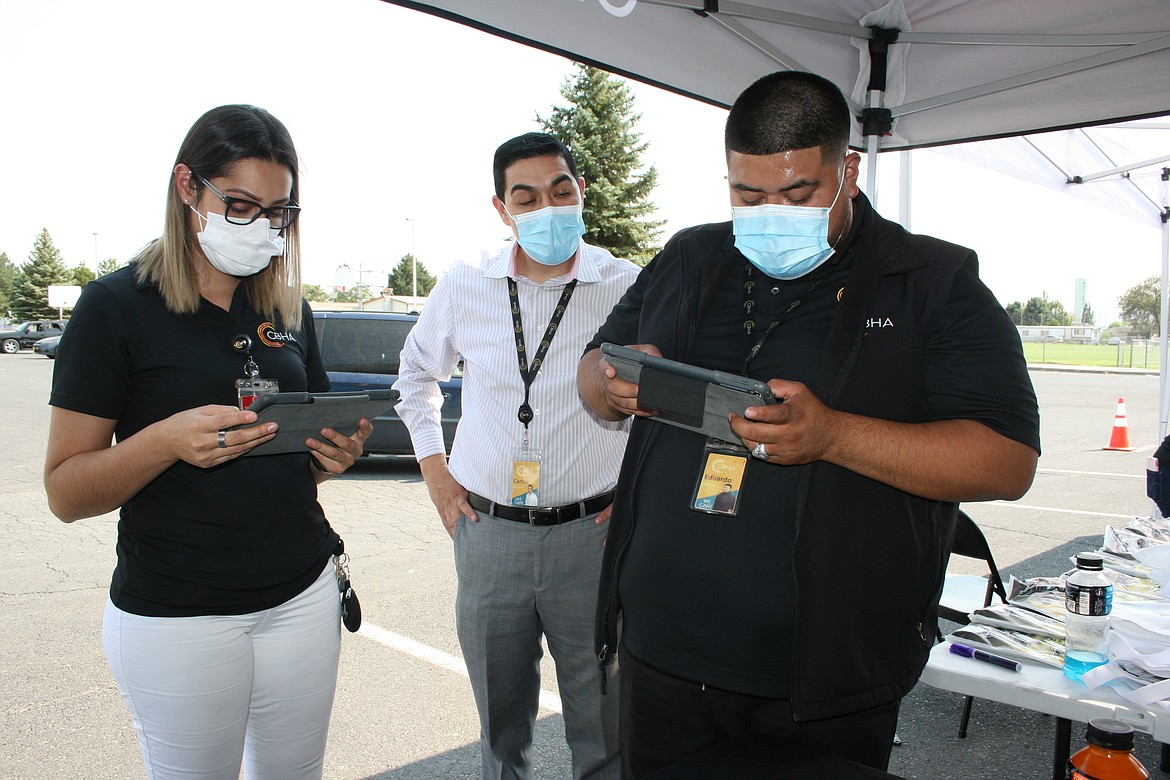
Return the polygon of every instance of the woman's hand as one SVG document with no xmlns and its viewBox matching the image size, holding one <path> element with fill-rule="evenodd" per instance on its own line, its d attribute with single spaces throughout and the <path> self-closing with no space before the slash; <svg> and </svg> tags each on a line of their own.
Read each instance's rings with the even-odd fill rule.
<svg viewBox="0 0 1170 780">
<path fill-rule="evenodd" d="M 271 422 L 233 430 L 226 430 L 235 426 L 253 424 L 257 418 L 256 413 L 229 406 L 207 405 L 175 414 L 157 424 L 175 458 L 201 468 L 209 468 L 238 457 L 275 436 L 278 426 Z"/>
<path fill-rule="evenodd" d="M 306 440 L 306 445 L 310 450 L 320 473 L 320 480 L 332 475 L 341 474 L 351 467 L 362 454 L 365 440 L 372 434 L 373 428 L 368 419 L 363 418 L 359 422 L 358 430 L 351 436 L 347 437 L 330 428 L 321 429 L 321 436 L 324 441 L 311 438 Z"/>
</svg>

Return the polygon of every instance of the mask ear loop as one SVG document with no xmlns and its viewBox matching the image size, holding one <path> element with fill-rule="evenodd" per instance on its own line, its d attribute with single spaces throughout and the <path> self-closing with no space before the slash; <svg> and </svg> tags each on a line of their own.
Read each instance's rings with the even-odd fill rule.
<svg viewBox="0 0 1170 780">
<path fill-rule="evenodd" d="M 849 220 L 845 227 L 831 246 L 831 250 L 835 254 L 840 243 L 849 231 L 852 221 L 852 203 L 849 207 L 850 210 Z M 829 213 L 838 201 L 840 195 L 843 190 L 845 165 L 845 161 L 843 160 L 839 176 L 839 186 L 832 203 L 829 208 Z"/>
</svg>

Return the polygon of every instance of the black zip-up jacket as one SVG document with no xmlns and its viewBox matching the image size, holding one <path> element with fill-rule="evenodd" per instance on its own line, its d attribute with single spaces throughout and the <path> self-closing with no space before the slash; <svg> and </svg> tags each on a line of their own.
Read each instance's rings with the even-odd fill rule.
<svg viewBox="0 0 1170 780">
<path fill-rule="evenodd" d="M 798 721 L 837 716 L 897 700 L 914 687 L 937 633 L 937 606 L 953 536 L 957 504 L 918 497 L 823 461 L 802 467 L 797 506 L 795 555 L 792 561 L 743 561 L 742 566 L 791 565 L 796 589 L 791 698 Z M 852 264 L 812 390 L 830 407 L 875 418 L 913 423 L 943 419 L 932 412 L 926 371 L 945 373 L 952 360 L 980 361 L 988 367 L 978 375 L 987 400 L 949 417 L 980 421 L 1001 434 L 1039 450 L 1038 410 L 1015 327 L 990 292 L 977 278 L 977 258 L 971 250 L 930 237 L 911 234 L 875 213 L 861 194 L 854 200 L 854 226 L 843 254 Z M 678 234 L 644 270 L 593 341 L 656 344 L 666 357 L 686 361 L 690 346 L 703 335 L 695 330 L 728 268 L 742 268 L 744 259 L 734 248 L 730 223 L 694 227 Z M 596 645 L 603 668 L 617 648 L 619 565 L 638 518 L 634 487 L 646 458 L 651 456 L 659 423 L 636 417 L 618 482 L 600 583 Z M 966 275 L 954 300 L 951 289 L 960 273 Z"/>
</svg>

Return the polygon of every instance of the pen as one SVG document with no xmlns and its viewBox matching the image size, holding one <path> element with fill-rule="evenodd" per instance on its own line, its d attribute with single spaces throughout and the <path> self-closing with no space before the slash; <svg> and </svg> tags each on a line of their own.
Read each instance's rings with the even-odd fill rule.
<svg viewBox="0 0 1170 780">
<path fill-rule="evenodd" d="M 996 655 L 962 644 L 952 642 L 950 646 L 950 652 L 959 655 L 972 658 L 994 664 L 1013 671 L 1019 672 L 1022 669 L 1020 663 L 1011 659 Z"/>
</svg>

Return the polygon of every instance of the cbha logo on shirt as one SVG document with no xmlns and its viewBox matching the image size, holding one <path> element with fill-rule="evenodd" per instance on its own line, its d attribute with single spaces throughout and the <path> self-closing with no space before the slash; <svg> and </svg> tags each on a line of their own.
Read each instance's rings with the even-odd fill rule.
<svg viewBox="0 0 1170 780">
<path fill-rule="evenodd" d="M 281 332 L 276 329 L 273 323 L 266 321 L 259 325 L 257 329 L 257 333 L 262 343 L 269 347 L 279 348 L 284 346 L 286 342 L 296 342 L 295 336 L 290 332 Z"/>
</svg>

